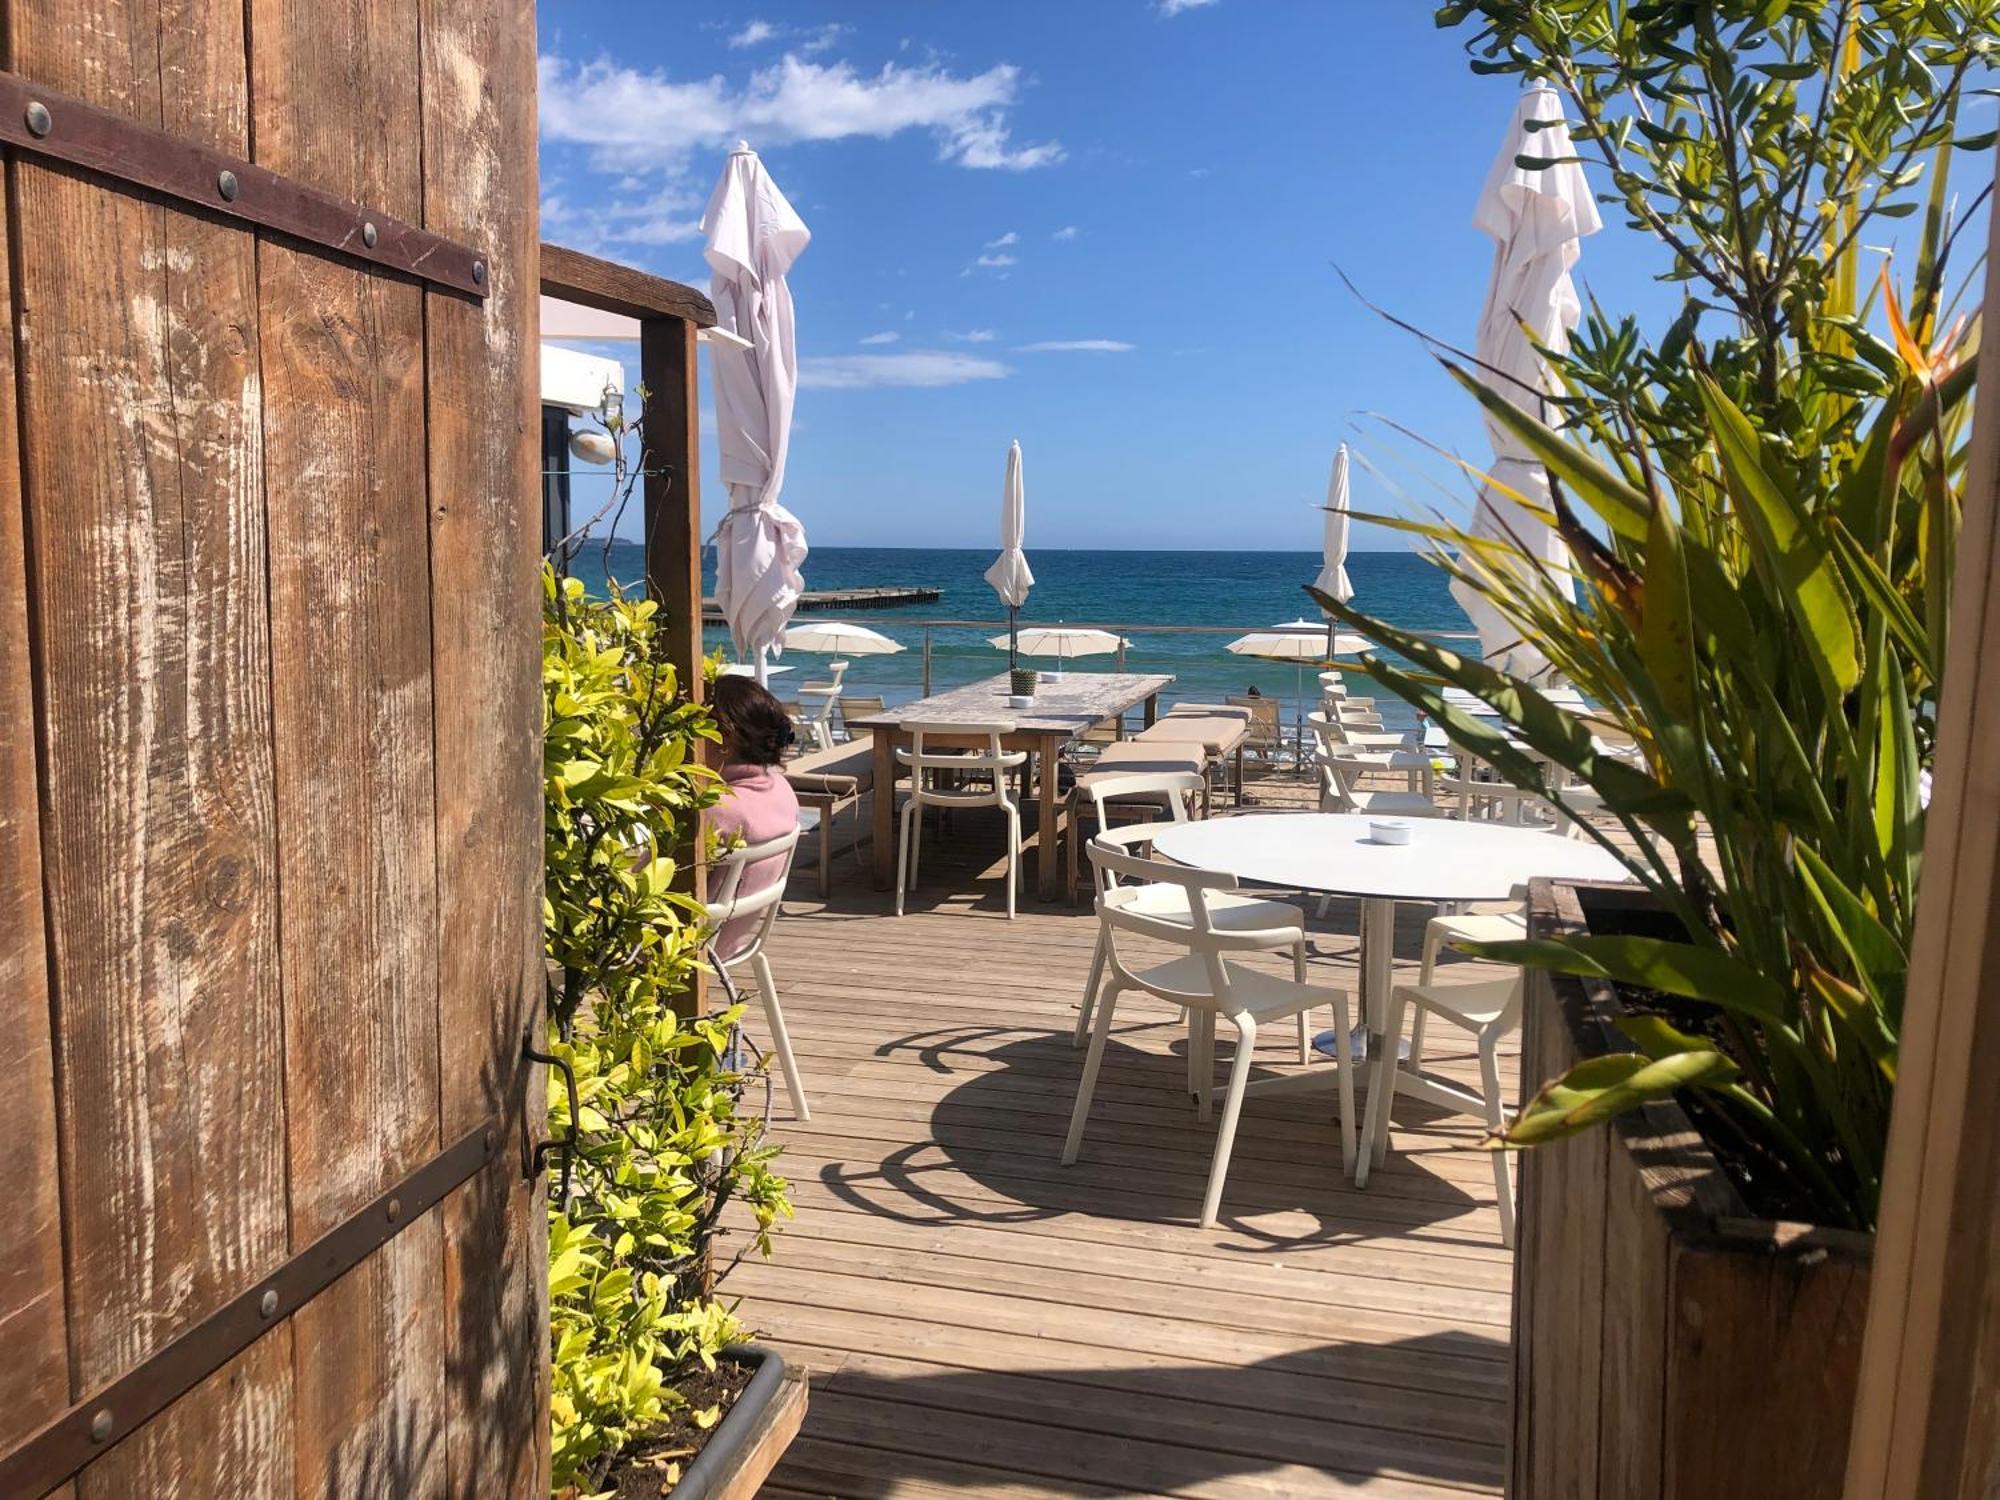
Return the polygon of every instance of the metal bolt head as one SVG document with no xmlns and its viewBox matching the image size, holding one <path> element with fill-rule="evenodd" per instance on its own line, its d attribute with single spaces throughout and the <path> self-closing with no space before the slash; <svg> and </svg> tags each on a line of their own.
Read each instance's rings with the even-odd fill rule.
<svg viewBox="0 0 2000 1500">
<path fill-rule="evenodd" d="M 495 1147 L 497 1140 L 497 1132 L 493 1126 L 487 1125 L 482 1132 L 482 1147 L 489 1152 Z"/>
<path fill-rule="evenodd" d="M 108 1440 L 114 1429 L 113 1414 L 109 1408 L 101 1408 L 92 1417 L 90 1432 L 93 1442 L 101 1443 Z"/>
<path fill-rule="evenodd" d="M 217 189 L 221 197 L 226 201 L 233 201 L 239 196 L 240 186 L 236 173 L 225 169 L 219 173 L 217 180 Z"/>
<path fill-rule="evenodd" d="M 39 138 L 45 137 L 51 132 L 53 123 L 51 114 L 46 105 L 40 101 L 31 101 L 26 107 L 24 114 L 26 125 L 31 134 Z"/>
<path fill-rule="evenodd" d="M 259 1305 L 261 1315 L 266 1318 L 274 1316 L 278 1309 L 279 1303 L 278 1293 L 273 1289 L 267 1289 L 262 1295 Z"/>
<path fill-rule="evenodd" d="M 486 263 L 482 260 L 475 260 L 472 267 L 472 277 L 475 283 L 482 287 L 486 285 L 488 274 Z"/>
<path fill-rule="evenodd" d="M 376 246 L 379 237 L 377 226 L 371 221 L 365 221 L 362 227 L 362 239 L 365 246 L 372 248 Z"/>
<path fill-rule="evenodd" d="M 389 1222 L 394 1223 L 400 1221 L 403 1211 L 403 1206 L 399 1197 L 392 1197 L 386 1206 L 386 1216 Z"/>
</svg>

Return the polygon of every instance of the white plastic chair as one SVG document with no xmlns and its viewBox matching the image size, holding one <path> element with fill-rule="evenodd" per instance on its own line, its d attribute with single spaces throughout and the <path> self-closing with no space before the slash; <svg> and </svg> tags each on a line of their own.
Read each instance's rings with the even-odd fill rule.
<svg viewBox="0 0 2000 1500">
<path fill-rule="evenodd" d="M 1204 778 L 1192 773 L 1137 773 L 1127 776 L 1101 778 L 1085 788 L 1095 807 L 1097 838 L 1123 851 L 1148 853 L 1160 826 L 1156 821 L 1114 827 L 1109 820 L 1119 803 L 1143 802 L 1149 809 L 1165 808 L 1169 823 L 1187 822 L 1187 801 L 1203 790 Z M 1306 948 L 1303 912 L 1291 904 L 1232 892 L 1212 892 L 1207 898 L 1209 914 L 1216 927 L 1240 935 L 1270 933 L 1269 950 L 1291 949 L 1296 980 L 1305 983 Z M 1174 883 L 1122 888 L 1115 871 L 1095 865 L 1093 875 L 1099 900 L 1114 890 L 1131 910 L 1190 926 L 1193 920 L 1186 892 Z M 1100 926 L 1073 1036 L 1073 1045 L 1081 1047 L 1087 1035 L 1106 960 L 1108 941 Z M 1301 1010 L 1297 1019 L 1300 1063 L 1312 1062 L 1310 1012 Z"/>
<path fill-rule="evenodd" d="M 1008 794 L 1009 773 L 1023 766 L 1027 758 L 1026 751 L 1003 751 L 1000 739 L 1016 727 L 1011 723 L 960 723 L 932 722 L 907 725 L 913 742 L 909 749 L 897 748 L 897 760 L 910 769 L 911 777 L 900 819 L 895 913 L 904 915 L 905 893 L 918 879 L 924 806 L 947 808 L 996 807 L 1002 810 L 1007 824 L 1007 919 L 1014 920 L 1022 828 L 1018 803 Z M 984 740 L 982 749 L 926 749 L 927 736 L 934 742 L 940 738 Z"/>
<path fill-rule="evenodd" d="M 1134 989 L 1186 1008 L 1190 1015 L 1189 1082 L 1203 1120 L 1212 1114 L 1215 1018 L 1220 1015 L 1236 1027 L 1237 1037 L 1200 1220 L 1202 1228 L 1214 1227 L 1260 1025 L 1324 1006 L 1332 1008 L 1335 1025 L 1343 1171 L 1356 1159 L 1347 993 L 1247 969 L 1229 960 L 1230 954 L 1271 949 L 1274 931 L 1232 932 L 1218 924 L 1211 902 L 1238 884 L 1235 876 L 1138 857 L 1101 836 L 1090 843 L 1088 854 L 1101 876 L 1113 877 L 1096 901 L 1107 971 L 1097 1000 L 1090 1044 L 1061 1161 L 1070 1166 L 1077 1158 L 1120 993 Z M 1116 938 L 1123 931 L 1184 948 L 1184 956 L 1135 973 L 1121 958 Z M 1188 919 L 1177 920 L 1142 909 L 1145 892 L 1159 886 L 1177 887 L 1186 904 Z"/>
<path fill-rule="evenodd" d="M 1511 978 L 1448 984 L 1399 985 L 1393 989 L 1382 1047 L 1370 1065 L 1367 1125 L 1354 1179 L 1357 1187 L 1366 1186 L 1371 1164 L 1386 1158 L 1393 1098 L 1405 1094 L 1453 1111 L 1477 1115 L 1495 1132 L 1506 1125 L 1506 1109 L 1499 1076 L 1497 1051 L 1500 1040 L 1520 1026 L 1523 986 L 1519 971 Z M 1406 1018 L 1413 1011 L 1469 1031 L 1475 1036 L 1482 1082 L 1478 1093 L 1397 1063 Z M 1515 1209 L 1508 1153 L 1493 1150 L 1489 1154 L 1495 1181 L 1503 1244 L 1511 1248 L 1515 1238 Z"/>
<path fill-rule="evenodd" d="M 829 748 L 834 742 L 833 719 L 842 691 L 842 681 L 849 662 L 837 660 L 828 664 L 832 675 L 828 680 L 802 682 L 797 689 L 801 705 L 801 718 L 816 748 Z M 819 701 L 816 709 L 807 708 L 804 701 L 816 697 Z"/>
<path fill-rule="evenodd" d="M 1517 887 L 1512 894 L 1518 904 L 1514 910 L 1494 912 L 1468 912 L 1443 909 L 1426 924 L 1418 984 L 1427 987 L 1434 981 L 1437 958 L 1443 949 L 1462 945 L 1520 940 L 1527 936 L 1526 889 Z M 1419 1007 L 1411 1024 L 1409 1068 L 1420 1070 L 1423 1054 L 1426 1012 Z"/>
<path fill-rule="evenodd" d="M 727 972 L 747 962 L 756 981 L 773 1044 L 798 1121 L 810 1120 L 810 1113 L 764 945 L 778 915 L 801 830 L 797 828 L 766 842 L 725 851 L 710 867 L 714 889 L 705 906 L 719 940 L 726 926 L 742 918 L 758 918 L 745 937 L 735 942 L 727 954 L 711 947 L 710 958 L 716 969 Z M 738 895 L 746 870 L 779 859 L 784 863 L 777 879 L 763 889 Z"/>
<path fill-rule="evenodd" d="M 1316 737 L 1327 743 L 1374 750 L 1410 749 L 1408 735 L 1396 732 L 1357 729 L 1343 724 L 1337 715 L 1330 715 L 1322 712 L 1307 715 L 1307 726 Z"/>
<path fill-rule="evenodd" d="M 1364 791 L 1356 789 L 1361 772 L 1379 764 L 1368 752 L 1322 743 L 1316 755 L 1320 781 L 1320 811 L 1325 812 L 1423 818 L 1442 816 L 1443 810 L 1430 796 L 1418 791 Z"/>
</svg>

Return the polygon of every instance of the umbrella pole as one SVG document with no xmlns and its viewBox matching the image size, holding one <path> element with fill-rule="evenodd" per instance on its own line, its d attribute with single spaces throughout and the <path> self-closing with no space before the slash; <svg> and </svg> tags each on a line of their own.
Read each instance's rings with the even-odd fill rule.
<svg viewBox="0 0 2000 1500">
<path fill-rule="evenodd" d="M 1019 606 L 1009 605 L 1008 619 L 1009 631 L 1009 664 L 1010 674 L 1018 668 L 1018 622 Z"/>
<path fill-rule="evenodd" d="M 768 687 L 768 648 L 764 646 L 759 646 L 756 655 L 754 666 L 754 677 L 757 684 L 764 687 Z"/>
</svg>

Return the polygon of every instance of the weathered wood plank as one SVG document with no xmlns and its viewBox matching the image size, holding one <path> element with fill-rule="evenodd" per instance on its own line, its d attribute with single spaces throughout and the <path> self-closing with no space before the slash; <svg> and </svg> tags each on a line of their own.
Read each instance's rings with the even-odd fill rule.
<svg viewBox="0 0 2000 1500">
<path fill-rule="evenodd" d="M 540 881 L 541 816 L 539 538 L 540 421 L 534 382 L 538 309 L 534 19 L 527 0 L 423 0 L 421 15 L 425 228 L 479 245 L 491 267 L 484 301 L 432 290 L 425 298 L 438 909 L 436 935 L 442 1136 L 452 1140 L 498 1111 L 509 1121 L 510 1148 L 443 1205 L 448 1492 L 541 1500 L 548 1487 L 546 1236 L 542 1175 L 523 1171 L 545 1129 L 541 1075 L 522 1056 L 542 1017 Z"/>
<path fill-rule="evenodd" d="M 552 244 L 540 246 L 540 291 L 559 300 L 641 320 L 656 317 L 685 321 L 697 328 L 714 327 L 718 318 L 709 296 L 694 287 L 660 278 L 631 267 Z"/>
<path fill-rule="evenodd" d="M 247 234 L 25 159 L 15 166 L 25 453 L 44 691 L 43 754 L 50 794 L 45 865 L 56 993 L 73 1368 L 79 1392 L 115 1377 L 285 1257 L 287 1246 L 276 907 L 254 257 Z M 242 7 L 205 0 L 13 8 L 10 65 L 53 86 L 224 150 L 243 151 L 248 139 Z M 288 1335 L 281 1334 L 247 1353 L 84 1475 L 84 1495 L 167 1493 L 204 1481 L 247 1495 L 290 1492 Z"/>
<path fill-rule="evenodd" d="M 2000 760 L 1992 752 L 2000 725 L 2000 385 L 1989 371 L 1979 390 L 1968 462 L 1948 658 L 1938 718 L 1935 776 L 1899 1060 L 1897 1092 L 1881 1197 L 1876 1265 L 1845 1494 L 1848 1500 L 1948 1500 L 1993 1494 L 2000 1443 L 2000 1288 L 1992 1251 L 2000 1226 L 1993 1160 L 2000 1151 L 2000 1095 L 1990 1082 L 2000 1064 Z M 1984 303 L 1989 319 L 2000 306 L 2000 258 L 1989 257 Z"/>
<path fill-rule="evenodd" d="M 17 1440 L 67 1405 L 70 1395 L 54 1071 L 43 902 L 40 813 L 36 759 L 36 706 L 33 692 L 13 338 L 0 339 L 0 935 L 0 1075 L 13 1080 L 8 1113 L 16 1138 L 0 1162 L 0 1196 L 13 1207 L 0 1224 L 0 1340 L 10 1355 L 0 1363 L 0 1447 Z M 14 317 L 13 265 L 10 250 L 0 245 L 0 307 Z M 6 184 L 0 181 L 0 217 L 7 212 Z"/>
<path fill-rule="evenodd" d="M 808 1408 L 810 1386 L 806 1370 L 795 1365 L 786 1370 L 777 1393 L 759 1416 L 754 1430 L 741 1449 L 735 1472 L 715 1492 L 715 1500 L 754 1500 L 761 1492 L 765 1481 L 801 1427 Z"/>
<path fill-rule="evenodd" d="M 299 1242 L 326 1229 L 440 1147 L 433 713 L 422 290 L 270 239 L 259 244 L 272 632 L 283 914 L 281 922 L 293 1238 Z M 446 1486 L 442 1234 L 433 1210 L 294 1318 L 299 1485 L 327 1495 L 439 1495 Z M 422 215 L 418 0 L 260 0 L 250 38 L 255 151 L 260 162 L 416 222 Z"/>
</svg>

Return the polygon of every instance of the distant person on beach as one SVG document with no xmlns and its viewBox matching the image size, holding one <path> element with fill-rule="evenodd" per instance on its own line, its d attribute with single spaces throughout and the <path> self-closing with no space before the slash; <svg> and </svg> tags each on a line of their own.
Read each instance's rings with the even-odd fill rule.
<svg viewBox="0 0 2000 1500">
<path fill-rule="evenodd" d="M 1261 697 L 1262 695 L 1258 686 L 1253 683 L 1246 689 L 1246 696 L 1253 697 Z"/>
<path fill-rule="evenodd" d="M 721 736 L 720 773 L 727 787 L 724 797 L 705 816 L 706 827 L 729 844 L 758 844 L 781 836 L 798 826 L 799 804 L 780 767 L 793 738 L 791 722 L 781 703 L 765 688 L 746 675 L 719 676 L 711 687 L 710 708 Z M 774 885 L 785 875 L 785 861 L 781 858 L 761 861 L 744 869 L 737 895 L 746 896 Z M 751 916 L 726 924 L 714 942 L 716 957 L 727 960 L 750 936 L 761 917 Z"/>
</svg>

